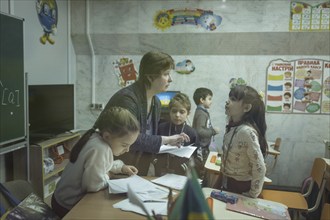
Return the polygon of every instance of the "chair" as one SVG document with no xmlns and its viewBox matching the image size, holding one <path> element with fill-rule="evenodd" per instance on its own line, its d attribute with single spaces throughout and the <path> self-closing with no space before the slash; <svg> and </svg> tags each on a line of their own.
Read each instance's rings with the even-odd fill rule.
<svg viewBox="0 0 330 220">
<path fill-rule="evenodd" d="M 279 150 L 281 143 L 281 138 L 278 137 L 278 139 L 277 137 L 273 146 L 274 150 L 281 151 Z"/>
<path fill-rule="evenodd" d="M 324 220 L 329 220 L 330 218 L 330 205 L 329 203 L 325 203 L 323 206 L 321 216 L 321 218 L 319 219 Z"/>
<path fill-rule="evenodd" d="M 312 181 L 308 188 L 308 191 L 304 194 L 299 192 L 295 192 L 275 190 L 270 190 L 264 189 L 261 194 L 262 198 L 264 199 L 281 203 L 287 206 L 289 209 L 293 211 L 294 217 L 297 218 L 301 212 L 305 212 L 309 213 L 316 210 L 320 204 L 325 186 L 326 181 L 325 174 L 327 165 L 325 160 L 321 158 L 316 158 L 314 161 L 311 173 Z M 317 185 L 319 190 L 318 191 L 317 198 L 313 206 L 309 208 L 306 199 L 311 193 L 315 182 Z"/>
<path fill-rule="evenodd" d="M 280 154 L 281 138 L 279 137 L 277 137 L 274 143 L 267 143 L 269 144 L 268 155 L 270 155 L 274 157 L 271 164 L 267 164 L 267 175 L 271 174 L 275 167 L 277 163 L 278 157 Z"/>
<path fill-rule="evenodd" d="M 4 182 L 3 184 L 17 199 L 21 201 L 25 199 L 29 194 L 33 192 L 33 190 L 32 186 L 28 181 L 24 180 L 11 180 L 13 181 Z M 6 210 L 9 208 L 13 208 L 12 206 L 0 191 L 0 200 L 2 204 Z"/>
</svg>

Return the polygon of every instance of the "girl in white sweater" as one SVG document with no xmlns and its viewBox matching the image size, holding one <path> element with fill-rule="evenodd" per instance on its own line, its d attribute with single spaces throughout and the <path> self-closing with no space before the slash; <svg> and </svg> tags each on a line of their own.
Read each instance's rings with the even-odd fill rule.
<svg viewBox="0 0 330 220">
<path fill-rule="evenodd" d="M 111 107 L 108 111 L 104 112 L 95 124 L 93 128 L 87 131 L 75 145 L 72 150 L 70 156 L 70 161 L 63 172 L 52 197 L 52 207 L 58 216 L 62 218 L 86 193 L 99 191 L 107 187 L 109 178 L 109 172 L 116 173 L 121 173 L 129 175 L 137 174 L 138 170 L 133 166 L 125 165 L 121 160 L 114 160 L 114 156 L 118 156 L 129 151 L 130 146 L 135 142 L 140 130 L 139 123 L 135 117 L 127 110 L 119 107 Z"/>
<path fill-rule="evenodd" d="M 258 197 L 262 190 L 266 168 L 264 160 L 268 147 L 265 135 L 266 131 L 265 108 L 262 98 L 255 89 L 249 86 L 241 85 L 237 85 L 232 88 L 230 92 L 228 101 L 226 102 L 225 111 L 229 119 L 224 137 L 223 150 L 223 154 L 221 170 L 223 174 L 222 186 L 225 190 L 255 198 Z"/>
</svg>

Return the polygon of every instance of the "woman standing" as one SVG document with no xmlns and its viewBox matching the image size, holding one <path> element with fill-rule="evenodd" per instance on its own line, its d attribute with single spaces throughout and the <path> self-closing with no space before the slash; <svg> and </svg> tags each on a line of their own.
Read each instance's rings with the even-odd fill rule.
<svg viewBox="0 0 330 220">
<path fill-rule="evenodd" d="M 147 175 L 150 164 L 153 158 L 153 153 L 158 153 L 161 145 L 167 144 L 180 146 L 181 142 L 190 139 L 185 133 L 169 136 L 163 136 L 157 135 L 158 125 L 160 118 L 160 100 L 154 95 L 167 90 L 172 80 L 170 74 L 175 66 L 173 58 L 168 54 L 161 52 L 147 52 L 142 58 L 140 63 L 138 80 L 131 85 L 121 89 L 112 96 L 106 106 L 104 111 L 113 106 L 118 106 L 129 110 L 138 120 L 141 126 L 141 130 L 137 139 L 130 149 L 130 152 L 119 158 L 126 163 L 134 165 L 139 169 L 139 175 L 143 176 Z"/>
</svg>

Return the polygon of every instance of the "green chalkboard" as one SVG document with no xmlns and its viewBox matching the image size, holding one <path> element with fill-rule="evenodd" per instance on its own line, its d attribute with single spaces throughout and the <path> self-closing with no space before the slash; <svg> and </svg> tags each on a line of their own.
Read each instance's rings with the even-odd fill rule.
<svg viewBox="0 0 330 220">
<path fill-rule="evenodd" d="M 0 13 L 0 146 L 12 142 L 17 141 L 26 137 L 26 115 L 25 111 L 26 99 L 25 88 L 24 65 L 23 36 L 23 19 L 2 13 Z"/>
</svg>

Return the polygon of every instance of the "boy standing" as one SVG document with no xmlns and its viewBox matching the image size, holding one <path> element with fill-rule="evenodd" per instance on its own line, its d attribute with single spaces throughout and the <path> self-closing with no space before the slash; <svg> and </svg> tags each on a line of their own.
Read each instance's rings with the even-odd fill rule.
<svg viewBox="0 0 330 220">
<path fill-rule="evenodd" d="M 209 152 L 209 146 L 212 140 L 213 136 L 219 133 L 219 128 L 216 128 L 212 126 L 210 116 L 208 110 L 210 107 L 212 103 L 212 98 L 213 94 L 211 90 L 207 88 L 197 88 L 194 93 L 193 96 L 194 101 L 197 106 L 194 116 L 193 121 L 193 127 L 196 131 L 198 135 L 199 141 L 199 151 L 202 156 L 203 160 L 203 163 L 205 163 L 207 159 Z"/>
</svg>

